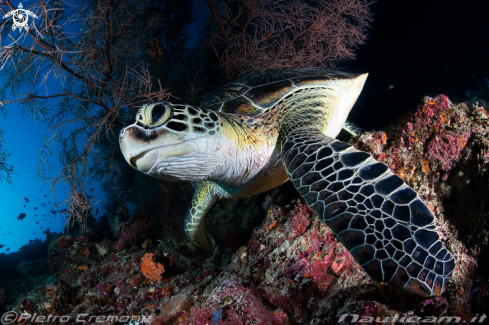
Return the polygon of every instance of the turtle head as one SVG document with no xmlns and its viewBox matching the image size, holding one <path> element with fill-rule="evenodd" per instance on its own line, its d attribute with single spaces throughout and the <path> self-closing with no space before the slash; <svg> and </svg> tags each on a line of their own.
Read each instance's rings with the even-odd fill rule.
<svg viewBox="0 0 489 325">
<path fill-rule="evenodd" d="M 121 150 L 127 162 L 134 168 L 144 173 L 154 177 L 167 180 L 198 181 L 206 178 L 213 155 L 213 149 L 218 147 L 218 135 L 220 128 L 219 118 L 216 113 L 187 105 L 176 105 L 166 102 L 159 102 L 142 106 L 132 121 L 121 130 L 119 141 Z"/>
</svg>

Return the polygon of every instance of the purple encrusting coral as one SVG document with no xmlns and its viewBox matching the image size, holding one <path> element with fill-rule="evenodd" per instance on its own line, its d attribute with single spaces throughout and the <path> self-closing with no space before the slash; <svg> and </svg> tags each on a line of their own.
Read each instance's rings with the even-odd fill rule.
<svg viewBox="0 0 489 325">
<path fill-rule="evenodd" d="M 247 247 L 241 247 L 234 255 L 230 265 L 207 287 L 197 305 L 186 316 L 184 324 L 196 324 L 200 321 L 211 321 L 213 309 L 222 309 L 223 320 L 230 320 L 222 324 L 289 324 L 291 318 L 298 322 L 308 321 L 309 308 L 319 310 L 318 303 L 329 293 L 354 283 L 369 283 L 370 280 L 330 231 L 317 217 L 311 209 L 299 201 L 291 202 L 291 206 L 281 208 L 272 203 L 273 199 L 268 196 L 266 207 L 269 213 L 262 225 L 255 229 Z M 263 306 L 275 306 L 271 310 Z M 236 319 L 236 315 L 242 316 Z"/>
<path fill-rule="evenodd" d="M 379 320 L 411 313 L 418 316 L 458 316 L 467 321 L 476 314 L 484 311 L 489 300 L 488 210 L 484 203 L 489 201 L 489 179 L 487 164 L 489 160 L 489 117 L 481 104 L 452 104 L 446 96 L 441 95 L 434 98 L 426 97 L 417 110 L 382 132 L 367 132 L 350 140 L 356 147 L 372 153 L 375 158 L 384 162 L 418 192 L 437 217 L 437 225 L 442 239 L 457 259 L 457 266 L 446 292 L 437 297 L 421 298 L 389 286 L 375 283 L 370 279 L 328 228 L 303 201 L 288 183 L 257 199 L 243 199 L 248 209 L 238 209 L 238 200 L 213 208 L 207 219 L 211 232 L 220 246 L 226 244 L 236 249 L 231 258 L 227 258 L 226 251 L 207 256 L 183 238 L 166 237 L 159 245 L 149 231 L 148 221 L 142 216 L 134 216 L 126 223 L 118 226 L 113 239 L 96 240 L 92 235 L 58 237 L 51 243 L 49 261 L 56 274 L 47 285 L 38 286 L 25 298 L 20 299 L 12 306 L 13 310 L 42 314 L 75 315 L 83 312 L 89 316 L 106 315 L 140 315 L 141 310 L 150 314 L 168 298 L 183 295 L 189 303 L 170 317 L 154 317 L 151 324 L 193 324 L 337 324 L 342 314 L 355 314 L 365 319 Z M 154 262 L 165 266 L 161 281 L 148 280 L 141 272 L 141 259 L 147 253 L 152 253 Z M 246 246 L 237 241 L 247 223 L 253 229 Z M 255 228 L 253 223 L 260 208 L 267 213 Z M 235 210 L 243 215 L 240 220 Z"/>
</svg>

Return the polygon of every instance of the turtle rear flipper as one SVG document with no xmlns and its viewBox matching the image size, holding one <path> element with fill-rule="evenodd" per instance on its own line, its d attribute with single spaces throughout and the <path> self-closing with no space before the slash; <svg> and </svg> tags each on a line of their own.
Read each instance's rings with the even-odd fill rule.
<svg viewBox="0 0 489 325">
<path fill-rule="evenodd" d="M 319 132 L 304 131 L 289 133 L 282 142 L 283 163 L 292 183 L 321 220 L 327 224 L 360 265 L 375 281 L 387 283 L 421 296 L 440 295 L 445 289 L 455 265 L 454 257 L 444 246 L 435 230 L 434 216 L 415 191 L 408 186 L 383 163 L 378 162 L 367 153 L 357 150 L 348 144 L 323 135 Z"/>
<path fill-rule="evenodd" d="M 349 121 L 345 122 L 342 128 L 345 131 L 349 133 L 352 137 L 358 136 L 365 132 L 366 131 L 362 128 L 351 122 L 347 122 Z"/>
</svg>

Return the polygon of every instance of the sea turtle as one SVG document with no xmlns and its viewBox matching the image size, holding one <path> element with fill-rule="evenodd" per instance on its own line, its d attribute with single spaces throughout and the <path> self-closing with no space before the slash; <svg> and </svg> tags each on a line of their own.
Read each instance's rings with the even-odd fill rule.
<svg viewBox="0 0 489 325">
<path fill-rule="evenodd" d="M 336 71 L 308 69 L 257 72 L 240 78 L 208 95 L 199 107 L 159 102 L 142 106 L 133 121 L 120 132 L 120 147 L 125 158 L 131 166 L 148 175 L 165 180 L 194 182 L 195 193 L 185 217 L 185 230 L 189 238 L 199 246 L 210 251 L 214 250 L 214 241 L 205 229 L 204 217 L 216 200 L 247 197 L 276 187 L 289 179 L 306 202 L 336 235 L 341 242 L 372 279 L 399 287 L 421 296 L 439 295 L 444 291 L 455 265 L 454 257 L 444 246 L 435 230 L 434 216 L 414 190 L 408 186 L 383 163 L 378 162 L 367 153 L 355 149 L 352 145 L 335 140 L 364 85 L 368 74 L 353 74 Z"/>
</svg>

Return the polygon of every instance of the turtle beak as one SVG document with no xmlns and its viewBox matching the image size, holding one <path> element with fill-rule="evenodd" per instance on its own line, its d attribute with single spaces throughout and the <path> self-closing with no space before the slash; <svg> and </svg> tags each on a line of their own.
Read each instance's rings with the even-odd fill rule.
<svg viewBox="0 0 489 325">
<path fill-rule="evenodd" d="M 130 159 L 129 162 L 130 166 L 136 169 L 137 169 L 136 165 L 135 161 L 136 163 L 136 161 L 135 157 L 134 157 Z"/>
<path fill-rule="evenodd" d="M 129 164 L 134 168 L 144 173 L 147 173 L 155 164 L 157 160 L 158 156 L 158 150 L 154 149 L 155 150 L 149 150 L 136 155 L 129 159 Z"/>
<path fill-rule="evenodd" d="M 158 157 L 158 151 L 153 147 L 157 147 L 157 145 L 149 145 L 134 138 L 131 131 L 131 125 L 121 131 L 119 139 L 120 148 L 124 157 L 130 166 L 144 173 L 148 172 L 154 165 Z"/>
<path fill-rule="evenodd" d="M 135 162 L 136 161 L 132 159 L 134 155 L 131 155 L 129 147 L 130 147 L 130 143 L 128 143 L 127 139 L 128 137 L 126 133 L 126 131 L 132 126 L 127 126 L 122 129 L 119 136 L 119 145 L 122 153 L 127 162 L 134 168 L 136 168 Z"/>
</svg>

